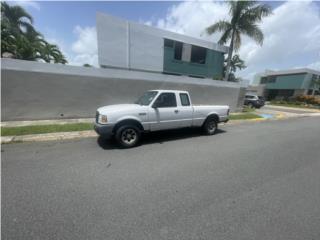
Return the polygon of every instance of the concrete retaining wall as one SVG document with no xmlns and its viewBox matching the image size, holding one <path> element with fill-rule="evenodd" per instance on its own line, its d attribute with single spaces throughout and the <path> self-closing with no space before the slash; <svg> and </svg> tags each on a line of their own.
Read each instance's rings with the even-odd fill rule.
<svg viewBox="0 0 320 240">
<path fill-rule="evenodd" d="M 130 103 L 136 100 L 144 91 L 152 89 L 174 89 L 189 90 L 194 104 L 225 104 L 229 105 L 233 111 L 239 106 L 238 102 L 240 90 L 240 85 L 236 83 L 218 81 L 160 74 L 112 69 L 90 68 L 41 63 L 9 59 L 2 59 L 1 66 L 2 81 L 1 96 L 2 104 L 1 117 L 1 121 L 69 118 L 94 117 L 95 113 L 97 107 L 110 104 L 126 103 Z"/>
</svg>

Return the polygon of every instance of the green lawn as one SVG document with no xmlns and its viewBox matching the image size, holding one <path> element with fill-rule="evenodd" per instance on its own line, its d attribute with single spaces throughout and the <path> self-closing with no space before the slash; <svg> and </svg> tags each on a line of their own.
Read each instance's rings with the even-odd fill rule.
<svg viewBox="0 0 320 240">
<path fill-rule="evenodd" d="M 64 132 L 77 131 L 92 130 L 94 126 L 90 123 L 76 123 L 74 124 L 64 124 L 44 125 L 31 126 L 13 127 L 1 127 L 1 136 L 14 136 L 32 134 L 50 133 L 57 132 Z"/>
<path fill-rule="evenodd" d="M 229 116 L 229 119 L 232 120 L 242 120 L 251 119 L 262 118 L 262 117 L 256 114 L 252 113 L 242 113 L 240 114 L 233 114 Z"/>
</svg>

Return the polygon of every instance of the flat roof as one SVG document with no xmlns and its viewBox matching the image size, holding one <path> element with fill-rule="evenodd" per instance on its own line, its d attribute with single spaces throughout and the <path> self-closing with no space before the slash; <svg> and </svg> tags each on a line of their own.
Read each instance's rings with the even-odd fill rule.
<svg viewBox="0 0 320 240">
<path fill-rule="evenodd" d="M 298 69 L 282 70 L 278 71 L 266 70 L 267 71 L 263 73 L 262 72 L 261 77 L 267 76 L 284 75 L 298 74 L 305 73 L 309 73 L 313 74 L 320 75 L 320 71 L 315 70 L 307 68 L 296 68 Z"/>
</svg>

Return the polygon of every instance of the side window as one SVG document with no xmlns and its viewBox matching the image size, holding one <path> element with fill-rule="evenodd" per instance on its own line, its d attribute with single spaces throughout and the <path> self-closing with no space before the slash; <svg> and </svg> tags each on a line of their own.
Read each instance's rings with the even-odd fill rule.
<svg viewBox="0 0 320 240">
<path fill-rule="evenodd" d="M 182 56 L 183 43 L 181 42 L 176 41 L 175 43 L 174 52 L 174 59 L 179 60 L 181 60 Z"/>
<path fill-rule="evenodd" d="M 171 107 L 175 107 L 177 106 L 176 97 L 174 93 L 161 93 L 155 102 L 155 105 L 159 108 Z"/>
<path fill-rule="evenodd" d="M 190 106 L 190 103 L 188 95 L 184 93 L 180 93 L 180 98 L 182 107 L 183 106 Z"/>
</svg>

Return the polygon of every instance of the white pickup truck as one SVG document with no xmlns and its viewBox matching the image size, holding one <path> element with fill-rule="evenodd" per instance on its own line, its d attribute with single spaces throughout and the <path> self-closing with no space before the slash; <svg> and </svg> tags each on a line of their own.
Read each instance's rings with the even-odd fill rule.
<svg viewBox="0 0 320 240">
<path fill-rule="evenodd" d="M 163 130 L 190 127 L 201 127 L 206 135 L 212 135 L 216 132 L 219 122 L 228 122 L 229 113 L 230 109 L 229 106 L 216 106 L 212 105 L 200 106 L 196 106 L 192 105 L 188 91 L 166 90 L 151 90 L 146 92 L 133 104 L 127 104 L 111 105 L 98 108 L 96 112 L 96 118 L 94 127 L 96 132 L 101 136 L 107 138 L 114 136 L 118 143 L 122 146 L 128 148 L 137 145 L 143 132 Z"/>
</svg>

